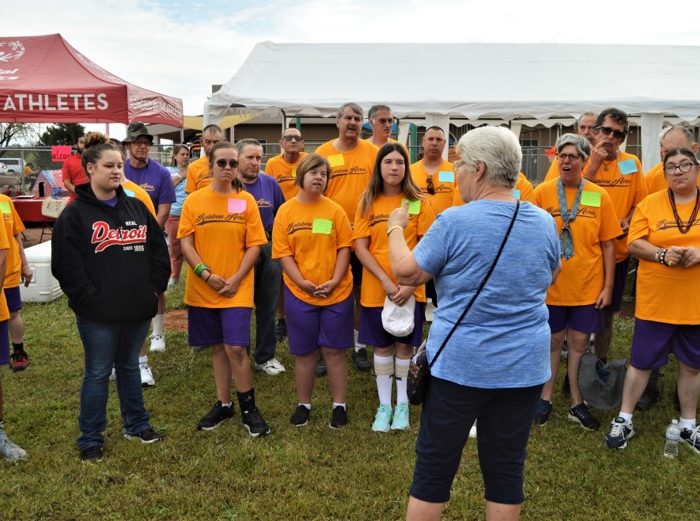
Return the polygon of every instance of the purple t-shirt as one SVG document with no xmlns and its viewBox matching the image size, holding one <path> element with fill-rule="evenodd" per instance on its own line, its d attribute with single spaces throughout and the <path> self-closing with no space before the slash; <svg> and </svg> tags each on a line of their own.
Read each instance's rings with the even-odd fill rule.
<svg viewBox="0 0 700 521">
<path fill-rule="evenodd" d="M 279 208 L 285 201 L 284 196 L 278 183 L 274 178 L 264 173 L 260 172 L 255 182 L 250 184 L 243 183 L 244 189 L 252 195 L 255 199 L 260 213 L 264 228 L 268 232 L 272 232 L 274 218 Z"/>
<path fill-rule="evenodd" d="M 144 168 L 134 168 L 128 160 L 124 163 L 124 171 L 126 178 L 137 184 L 149 194 L 157 212 L 159 204 L 172 203 L 176 201 L 176 197 L 171 174 L 166 168 L 155 160 L 149 159 Z"/>
</svg>

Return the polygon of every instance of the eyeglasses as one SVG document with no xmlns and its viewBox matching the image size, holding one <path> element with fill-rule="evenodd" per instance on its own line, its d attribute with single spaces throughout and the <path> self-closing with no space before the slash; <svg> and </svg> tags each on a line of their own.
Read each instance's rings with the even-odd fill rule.
<svg viewBox="0 0 700 521">
<path fill-rule="evenodd" d="M 394 118 L 379 118 L 375 120 L 381 125 L 385 125 L 394 122 Z"/>
<path fill-rule="evenodd" d="M 227 166 L 231 168 L 237 168 L 239 164 L 238 160 L 232 160 L 220 159 L 215 162 L 216 166 L 223 169 Z"/>
<path fill-rule="evenodd" d="M 620 140 L 624 140 L 626 136 L 626 132 L 611 128 L 612 127 L 599 126 L 595 128 L 597 132 L 601 132 L 606 135 L 613 135 L 613 137 Z"/>
<path fill-rule="evenodd" d="M 428 194 L 433 195 L 435 194 L 435 189 L 433 181 L 433 175 L 429 175 L 426 179 L 426 187 Z"/>
<path fill-rule="evenodd" d="M 286 135 L 282 137 L 283 140 L 287 142 L 295 141 L 299 142 L 302 141 L 302 137 L 301 136 L 293 135 Z"/>
<path fill-rule="evenodd" d="M 581 157 L 577 154 L 560 153 L 557 156 L 559 162 L 563 162 L 567 160 L 567 159 L 571 162 L 577 161 Z"/>
<path fill-rule="evenodd" d="M 676 170 L 684 174 L 689 173 L 696 164 L 689 161 L 685 161 L 677 165 L 670 162 L 664 166 L 664 170 L 666 174 L 672 174 L 676 172 Z"/>
</svg>

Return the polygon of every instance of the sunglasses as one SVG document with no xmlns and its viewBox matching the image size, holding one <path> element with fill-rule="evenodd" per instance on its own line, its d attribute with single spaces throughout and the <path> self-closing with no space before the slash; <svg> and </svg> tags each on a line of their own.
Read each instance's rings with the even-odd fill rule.
<svg viewBox="0 0 700 521">
<path fill-rule="evenodd" d="M 394 118 L 378 118 L 376 121 L 381 125 L 385 125 L 394 122 Z"/>
<path fill-rule="evenodd" d="M 606 135 L 613 135 L 613 137 L 620 140 L 624 140 L 626 136 L 626 132 L 614 129 L 610 127 L 603 126 L 595 127 L 597 131 Z"/>
<path fill-rule="evenodd" d="M 237 168 L 239 164 L 238 160 L 232 160 L 220 159 L 215 162 L 216 166 L 223 169 L 227 166 L 231 168 Z"/>
<path fill-rule="evenodd" d="M 433 195 L 435 194 L 435 189 L 433 181 L 433 175 L 431 175 L 426 178 L 426 187 L 428 194 Z"/>
<path fill-rule="evenodd" d="M 282 137 L 283 140 L 287 142 L 295 141 L 299 142 L 302 141 L 302 137 L 301 136 L 291 135 L 286 135 Z"/>
<path fill-rule="evenodd" d="M 568 159 L 571 163 L 580 159 L 580 155 L 576 154 L 561 153 L 557 155 L 558 161 L 562 162 Z"/>
</svg>

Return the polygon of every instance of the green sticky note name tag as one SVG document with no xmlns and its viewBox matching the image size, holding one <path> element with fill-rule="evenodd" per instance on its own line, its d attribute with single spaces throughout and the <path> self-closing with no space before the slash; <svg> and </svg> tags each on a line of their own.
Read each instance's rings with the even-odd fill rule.
<svg viewBox="0 0 700 521">
<path fill-rule="evenodd" d="M 127 189 L 124 189 L 124 193 L 129 197 L 135 197 L 135 192 Z"/>
<path fill-rule="evenodd" d="M 407 199 L 403 199 L 402 201 L 402 205 L 408 203 L 409 207 L 408 206 L 408 211 L 409 215 L 418 215 L 420 212 L 420 200 L 410 201 Z"/>
<path fill-rule="evenodd" d="M 454 175 L 455 175 L 453 171 L 439 171 L 438 174 L 438 178 L 439 182 L 453 183 L 455 179 Z"/>
<path fill-rule="evenodd" d="M 0 201 L 0 212 L 4 214 L 10 214 L 11 210 L 10 203 L 6 201 L 2 201 L 1 203 Z"/>
<path fill-rule="evenodd" d="M 521 198 L 521 191 L 518 189 L 513 189 L 512 191 L 512 195 L 515 199 L 520 200 Z"/>
<path fill-rule="evenodd" d="M 319 234 L 330 235 L 332 230 L 332 220 L 317 218 L 313 220 L 312 229 L 312 234 Z"/>
<path fill-rule="evenodd" d="M 597 192 L 593 192 L 584 190 L 581 195 L 581 199 L 580 204 L 593 207 L 601 207 L 601 193 Z"/>
</svg>

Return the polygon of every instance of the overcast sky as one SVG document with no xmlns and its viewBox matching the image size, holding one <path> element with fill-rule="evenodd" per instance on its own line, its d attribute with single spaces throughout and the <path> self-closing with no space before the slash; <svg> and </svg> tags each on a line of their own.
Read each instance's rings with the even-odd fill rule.
<svg viewBox="0 0 700 521">
<path fill-rule="evenodd" d="M 2 36 L 17 36 L 59 33 L 76 49 L 107 70 L 134 84 L 183 99 L 185 114 L 200 114 L 212 84 L 224 83 L 233 76 L 257 42 L 268 40 L 280 43 L 367 42 L 387 43 L 396 42 L 602 43 L 633 44 L 700 45 L 700 1 L 655 2 L 600 0 L 582 2 L 551 1 L 483 0 L 267 0 L 204 1 L 200 0 L 88 0 L 0 0 L 2 4 Z"/>
</svg>

